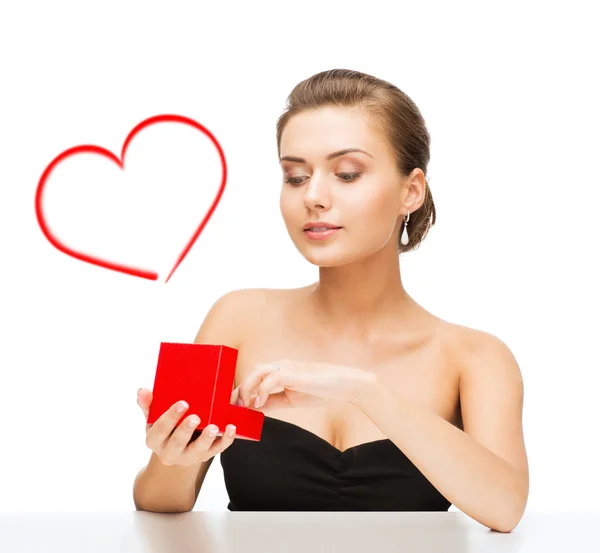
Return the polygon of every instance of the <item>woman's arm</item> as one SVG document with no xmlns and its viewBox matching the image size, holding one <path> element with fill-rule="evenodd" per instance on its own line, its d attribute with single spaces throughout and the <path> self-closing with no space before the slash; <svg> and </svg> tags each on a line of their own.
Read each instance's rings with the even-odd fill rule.
<svg viewBox="0 0 600 553">
<path fill-rule="evenodd" d="M 203 480 L 214 458 L 213 457 L 202 463 L 189 467 L 173 465 L 169 466 L 164 466 L 153 451 L 149 463 L 139 471 L 134 481 L 133 496 L 135 508 L 139 511 L 145 511 L 169 513 L 178 513 L 192 510 Z"/>
<path fill-rule="evenodd" d="M 189 467 L 173 465 L 164 466 L 156 454 L 152 452 L 148 465 L 142 468 L 135 477 L 133 488 L 133 497 L 136 510 L 144 510 L 156 512 L 185 512 L 193 509 L 206 475 L 213 461 L 213 457 Z M 220 297 L 210 308 L 194 339 L 194 344 L 215 344 L 224 345 L 237 349 L 239 345 L 240 330 L 243 317 L 247 319 L 253 290 L 234 290 Z"/>
<path fill-rule="evenodd" d="M 459 385 L 460 400 L 464 431 L 437 415 L 412 402 L 408 397 L 401 397 L 388 390 L 376 377 L 362 388 L 352 402 L 358 407 L 393 441 L 445 498 L 466 514 L 489 528 L 503 532 L 510 532 L 522 518 L 528 498 L 529 484 L 528 463 L 525 449 L 522 426 L 523 384 L 520 368 L 508 347 L 499 338 L 481 331 L 476 347 L 465 353 Z"/>
</svg>

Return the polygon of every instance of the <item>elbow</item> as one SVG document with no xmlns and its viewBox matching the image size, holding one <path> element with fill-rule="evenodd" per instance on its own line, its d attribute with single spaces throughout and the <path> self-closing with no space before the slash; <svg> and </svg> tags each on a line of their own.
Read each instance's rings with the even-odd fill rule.
<svg viewBox="0 0 600 553">
<path fill-rule="evenodd" d="M 159 501 L 143 501 L 135 494 L 133 500 L 135 508 L 135 511 L 140 512 L 167 513 L 184 513 L 192 511 L 195 505 L 187 503 L 186 504 L 168 503 L 163 500 Z"/>
<path fill-rule="evenodd" d="M 509 533 L 513 531 L 516 527 L 520 521 L 521 517 L 516 517 L 518 518 L 507 519 L 500 522 L 500 523 L 489 526 L 491 530 L 502 533 Z"/>
<path fill-rule="evenodd" d="M 521 520 L 524 514 L 528 497 L 528 492 L 526 488 L 523 492 L 513 496 L 513 501 L 510 502 L 509 507 L 505 509 L 503 513 L 501 513 L 497 522 L 490 526 L 490 529 L 498 532 L 509 533 L 515 529 Z"/>
<path fill-rule="evenodd" d="M 193 509 L 193 507 L 157 506 L 141 506 L 136 504 L 134 509 L 138 512 L 148 512 L 164 514 L 175 514 L 191 512 Z"/>
<path fill-rule="evenodd" d="M 499 516 L 497 521 L 489 525 L 489 528 L 494 531 L 504 533 L 509 533 L 513 531 L 517 526 L 522 518 L 525 509 L 511 509 Z"/>
</svg>

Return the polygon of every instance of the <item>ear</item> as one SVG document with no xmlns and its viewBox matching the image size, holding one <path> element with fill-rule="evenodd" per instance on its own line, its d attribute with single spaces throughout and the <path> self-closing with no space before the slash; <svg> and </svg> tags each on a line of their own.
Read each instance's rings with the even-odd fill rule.
<svg viewBox="0 0 600 553">
<path fill-rule="evenodd" d="M 402 211 L 398 214 L 405 217 L 408 211 L 413 212 L 420 208 L 424 201 L 426 186 L 426 180 L 423 171 L 419 168 L 415 168 L 407 178 L 405 183 L 406 191 L 406 195 L 404 199 Z"/>
</svg>

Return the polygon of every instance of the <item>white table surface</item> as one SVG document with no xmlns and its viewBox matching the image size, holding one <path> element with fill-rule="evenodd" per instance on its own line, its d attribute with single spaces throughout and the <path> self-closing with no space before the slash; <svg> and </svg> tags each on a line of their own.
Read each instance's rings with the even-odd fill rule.
<svg viewBox="0 0 600 553">
<path fill-rule="evenodd" d="M 178 514 L 164 514 L 132 511 L 119 513 L 43 514 L 0 513 L 0 552 L 5 553 L 45 552 L 76 553 L 94 552 L 203 553 L 273 553 L 277 552 L 342 553 L 458 552 L 462 553 L 485 552 L 559 552 L 573 553 L 600 552 L 600 512 L 527 512 L 517 527 L 510 533 L 494 532 L 460 512 L 244 512 L 196 511 Z"/>
</svg>

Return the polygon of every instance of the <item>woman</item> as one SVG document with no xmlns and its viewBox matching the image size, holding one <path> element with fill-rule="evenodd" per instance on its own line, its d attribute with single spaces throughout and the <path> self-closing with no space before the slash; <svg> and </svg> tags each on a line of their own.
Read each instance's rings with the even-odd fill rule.
<svg viewBox="0 0 600 553">
<path fill-rule="evenodd" d="M 522 430 L 523 383 L 519 366 L 507 346 L 494 335 L 441 320 L 419 305 L 403 288 L 398 255 L 416 249 L 435 221 L 435 208 L 426 173 L 430 155 L 430 137 L 419 109 L 401 90 L 386 82 L 356 71 L 332 70 L 316 74 L 295 87 L 277 124 L 277 143 L 283 177 L 280 204 L 287 230 L 298 251 L 319 269 L 319 281 L 303 288 L 284 290 L 253 289 L 232 291 L 215 302 L 196 336 L 196 343 L 226 344 L 239 350 L 232 401 L 266 413 L 260 442 L 209 436 L 210 426 L 191 444 L 192 429 L 182 424 L 169 436 L 181 414 L 174 407 L 147 432 L 153 457 L 136 481 L 136 506 L 150 510 L 191 510 L 212 459 L 220 452 L 230 510 L 403 510 L 422 511 L 445 510 L 452 504 L 487 527 L 509 533 L 519 522 L 526 506 L 529 484 L 528 465 Z M 144 389 L 138 399 L 146 414 L 152 394 Z"/>
</svg>

